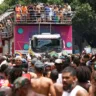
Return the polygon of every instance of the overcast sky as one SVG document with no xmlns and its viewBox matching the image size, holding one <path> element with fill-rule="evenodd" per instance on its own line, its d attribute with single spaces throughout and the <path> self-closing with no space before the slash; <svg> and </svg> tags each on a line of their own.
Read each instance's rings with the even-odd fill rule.
<svg viewBox="0 0 96 96">
<path fill-rule="evenodd" d="M 0 0 L 0 5 L 3 1 L 5 0 Z"/>
</svg>

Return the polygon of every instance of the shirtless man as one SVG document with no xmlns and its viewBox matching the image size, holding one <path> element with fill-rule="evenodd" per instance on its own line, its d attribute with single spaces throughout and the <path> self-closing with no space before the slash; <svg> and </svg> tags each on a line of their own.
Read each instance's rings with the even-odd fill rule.
<svg viewBox="0 0 96 96">
<path fill-rule="evenodd" d="M 56 83 L 56 82 L 58 78 L 58 71 L 55 69 L 51 71 L 50 77 L 52 80 L 54 84 L 54 87 L 56 92 L 56 96 L 62 96 L 63 90 L 63 85 L 58 83 Z"/>
<path fill-rule="evenodd" d="M 89 96 L 96 96 L 96 71 L 93 71 L 91 77 L 91 85 L 89 89 Z"/>
<path fill-rule="evenodd" d="M 38 96 L 51 96 L 49 95 L 53 96 L 57 96 L 56 95 L 53 83 L 51 79 L 44 77 L 43 76 L 43 71 L 44 65 L 41 61 L 37 61 L 35 64 L 35 71 L 37 75 L 37 78 L 31 79 L 32 90 L 38 94 Z"/>
</svg>

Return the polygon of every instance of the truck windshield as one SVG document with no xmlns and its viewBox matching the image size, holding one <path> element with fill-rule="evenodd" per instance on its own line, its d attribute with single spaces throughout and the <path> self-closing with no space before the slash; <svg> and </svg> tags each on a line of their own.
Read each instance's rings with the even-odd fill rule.
<svg viewBox="0 0 96 96">
<path fill-rule="evenodd" d="M 45 46 L 48 47 L 55 47 L 60 46 L 60 40 L 58 39 L 49 39 L 51 40 L 45 39 L 38 39 L 37 42 L 37 48 L 41 48 Z"/>
<path fill-rule="evenodd" d="M 35 51 L 41 52 L 50 51 L 54 51 L 52 50 L 57 51 L 61 51 L 59 50 L 63 47 L 61 47 L 61 43 L 59 42 L 61 42 L 60 38 L 56 39 L 40 39 L 36 38 L 35 40 L 36 40 L 35 44 L 36 42 L 35 47 L 35 49 L 34 47 Z"/>
</svg>

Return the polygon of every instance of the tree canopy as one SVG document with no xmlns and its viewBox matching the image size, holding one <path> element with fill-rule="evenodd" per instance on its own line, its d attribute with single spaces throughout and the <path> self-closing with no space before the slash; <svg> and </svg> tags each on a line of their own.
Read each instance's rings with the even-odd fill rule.
<svg viewBox="0 0 96 96">
<path fill-rule="evenodd" d="M 77 34 L 78 36 L 76 36 L 74 37 L 77 37 L 78 40 L 78 37 L 79 35 L 81 38 L 81 41 L 85 39 L 91 47 L 96 47 L 95 41 L 96 41 L 95 39 L 96 35 L 96 10 L 94 10 L 94 6 L 93 4 L 92 6 L 93 2 L 90 2 L 91 0 L 73 0 L 75 1 L 71 2 L 72 5 L 70 6 L 74 7 L 72 8 L 76 10 L 76 14 L 74 19 L 73 20 L 73 24 L 74 34 L 73 32 L 74 35 Z M 89 1 L 88 3 L 87 1 L 88 1 Z"/>
</svg>

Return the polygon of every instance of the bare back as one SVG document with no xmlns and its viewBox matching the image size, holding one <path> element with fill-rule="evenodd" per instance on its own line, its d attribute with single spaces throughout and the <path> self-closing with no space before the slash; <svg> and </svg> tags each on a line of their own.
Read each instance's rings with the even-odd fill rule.
<svg viewBox="0 0 96 96">
<path fill-rule="evenodd" d="M 33 91 L 34 91 L 39 94 L 44 94 L 42 95 L 48 96 L 50 92 L 51 96 L 56 96 L 55 90 L 52 80 L 48 78 L 44 77 L 40 77 L 40 78 L 31 79 L 31 82 Z"/>
<path fill-rule="evenodd" d="M 96 88 L 95 88 L 91 85 L 89 89 L 89 96 L 95 96 L 96 92 Z"/>
<path fill-rule="evenodd" d="M 63 85 L 62 84 L 54 83 L 55 90 L 56 92 L 56 96 L 62 96 L 63 92 Z"/>
</svg>

